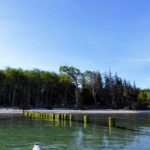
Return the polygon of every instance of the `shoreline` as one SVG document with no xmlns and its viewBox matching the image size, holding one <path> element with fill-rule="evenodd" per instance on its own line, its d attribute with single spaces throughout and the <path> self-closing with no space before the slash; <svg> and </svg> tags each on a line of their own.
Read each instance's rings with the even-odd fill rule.
<svg viewBox="0 0 150 150">
<path fill-rule="evenodd" d="M 55 110 L 57 109 L 53 110 L 45 110 L 34 109 L 30 110 L 26 110 L 30 112 L 30 111 L 34 111 L 46 113 L 54 113 L 67 114 L 71 114 L 69 113 L 74 114 L 142 114 L 146 113 L 150 114 L 150 110 L 137 110 L 139 111 L 135 110 L 113 110 L 109 109 L 105 110 L 59 110 L 61 109 Z"/>
<path fill-rule="evenodd" d="M 59 109 L 50 110 L 42 109 L 33 109 L 29 110 L 24 110 L 27 111 L 31 112 L 34 111 L 44 113 L 54 113 L 67 114 L 71 114 L 69 113 L 74 114 L 150 114 L 150 110 L 115 110 L 109 109 L 93 110 L 75 110 Z M 0 114 L 23 114 L 23 110 L 22 109 L 12 108 L 0 108 Z"/>
</svg>

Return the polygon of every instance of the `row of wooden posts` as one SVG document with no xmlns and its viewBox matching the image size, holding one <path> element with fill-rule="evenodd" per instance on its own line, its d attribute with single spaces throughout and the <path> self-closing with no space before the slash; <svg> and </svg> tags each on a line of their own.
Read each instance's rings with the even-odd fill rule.
<svg viewBox="0 0 150 150">
<path fill-rule="evenodd" d="M 73 120 L 73 116 L 72 114 L 56 113 L 44 113 L 32 111 L 33 112 L 29 111 L 24 111 L 23 113 L 24 117 L 26 117 L 38 119 L 47 120 L 52 121 L 50 122 L 56 121 L 56 122 L 60 120 L 65 120 L 63 121 L 69 120 L 70 122 L 75 120 Z M 108 126 L 111 127 L 115 127 L 116 125 L 116 119 L 111 117 L 108 117 Z M 89 122 L 89 116 L 86 114 L 83 115 L 83 120 L 82 122 L 84 123 L 84 127 L 86 127 Z"/>
</svg>

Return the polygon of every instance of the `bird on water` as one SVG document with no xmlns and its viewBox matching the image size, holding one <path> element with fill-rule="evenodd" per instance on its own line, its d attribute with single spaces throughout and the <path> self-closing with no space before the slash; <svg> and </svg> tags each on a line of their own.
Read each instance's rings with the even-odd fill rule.
<svg viewBox="0 0 150 150">
<path fill-rule="evenodd" d="M 39 144 L 37 143 L 36 143 L 33 148 L 33 150 L 41 150 L 41 148 Z"/>
</svg>

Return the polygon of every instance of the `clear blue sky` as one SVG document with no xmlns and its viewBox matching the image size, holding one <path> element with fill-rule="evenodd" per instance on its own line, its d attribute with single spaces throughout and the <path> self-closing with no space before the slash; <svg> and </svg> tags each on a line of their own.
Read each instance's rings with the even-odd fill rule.
<svg viewBox="0 0 150 150">
<path fill-rule="evenodd" d="M 69 65 L 74 66 L 83 71 L 87 69 L 103 72 L 108 71 L 109 67 L 113 73 L 118 73 L 118 75 L 132 82 L 135 81 L 137 86 L 143 88 L 150 88 L 150 10 L 150 0 L 0 0 L 0 68 L 3 69 L 8 66 L 17 68 L 19 67 L 26 69 L 38 68 L 42 70 L 57 71 L 60 65 Z"/>
</svg>

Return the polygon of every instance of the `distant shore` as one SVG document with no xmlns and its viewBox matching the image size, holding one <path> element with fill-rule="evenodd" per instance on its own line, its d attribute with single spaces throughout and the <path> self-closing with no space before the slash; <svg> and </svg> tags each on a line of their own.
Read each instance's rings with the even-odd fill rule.
<svg viewBox="0 0 150 150">
<path fill-rule="evenodd" d="M 29 110 L 25 110 L 28 111 L 35 111 L 43 113 L 60 113 L 71 114 L 69 113 L 76 114 L 136 114 L 141 113 L 139 114 L 146 113 L 150 113 L 150 110 L 114 110 L 110 109 L 96 110 L 69 110 L 61 109 L 63 110 L 57 109 L 52 110 L 40 109 L 33 109 Z M 22 109 L 12 108 L 0 108 L 0 114 L 22 114 L 23 112 L 23 110 Z"/>
</svg>

